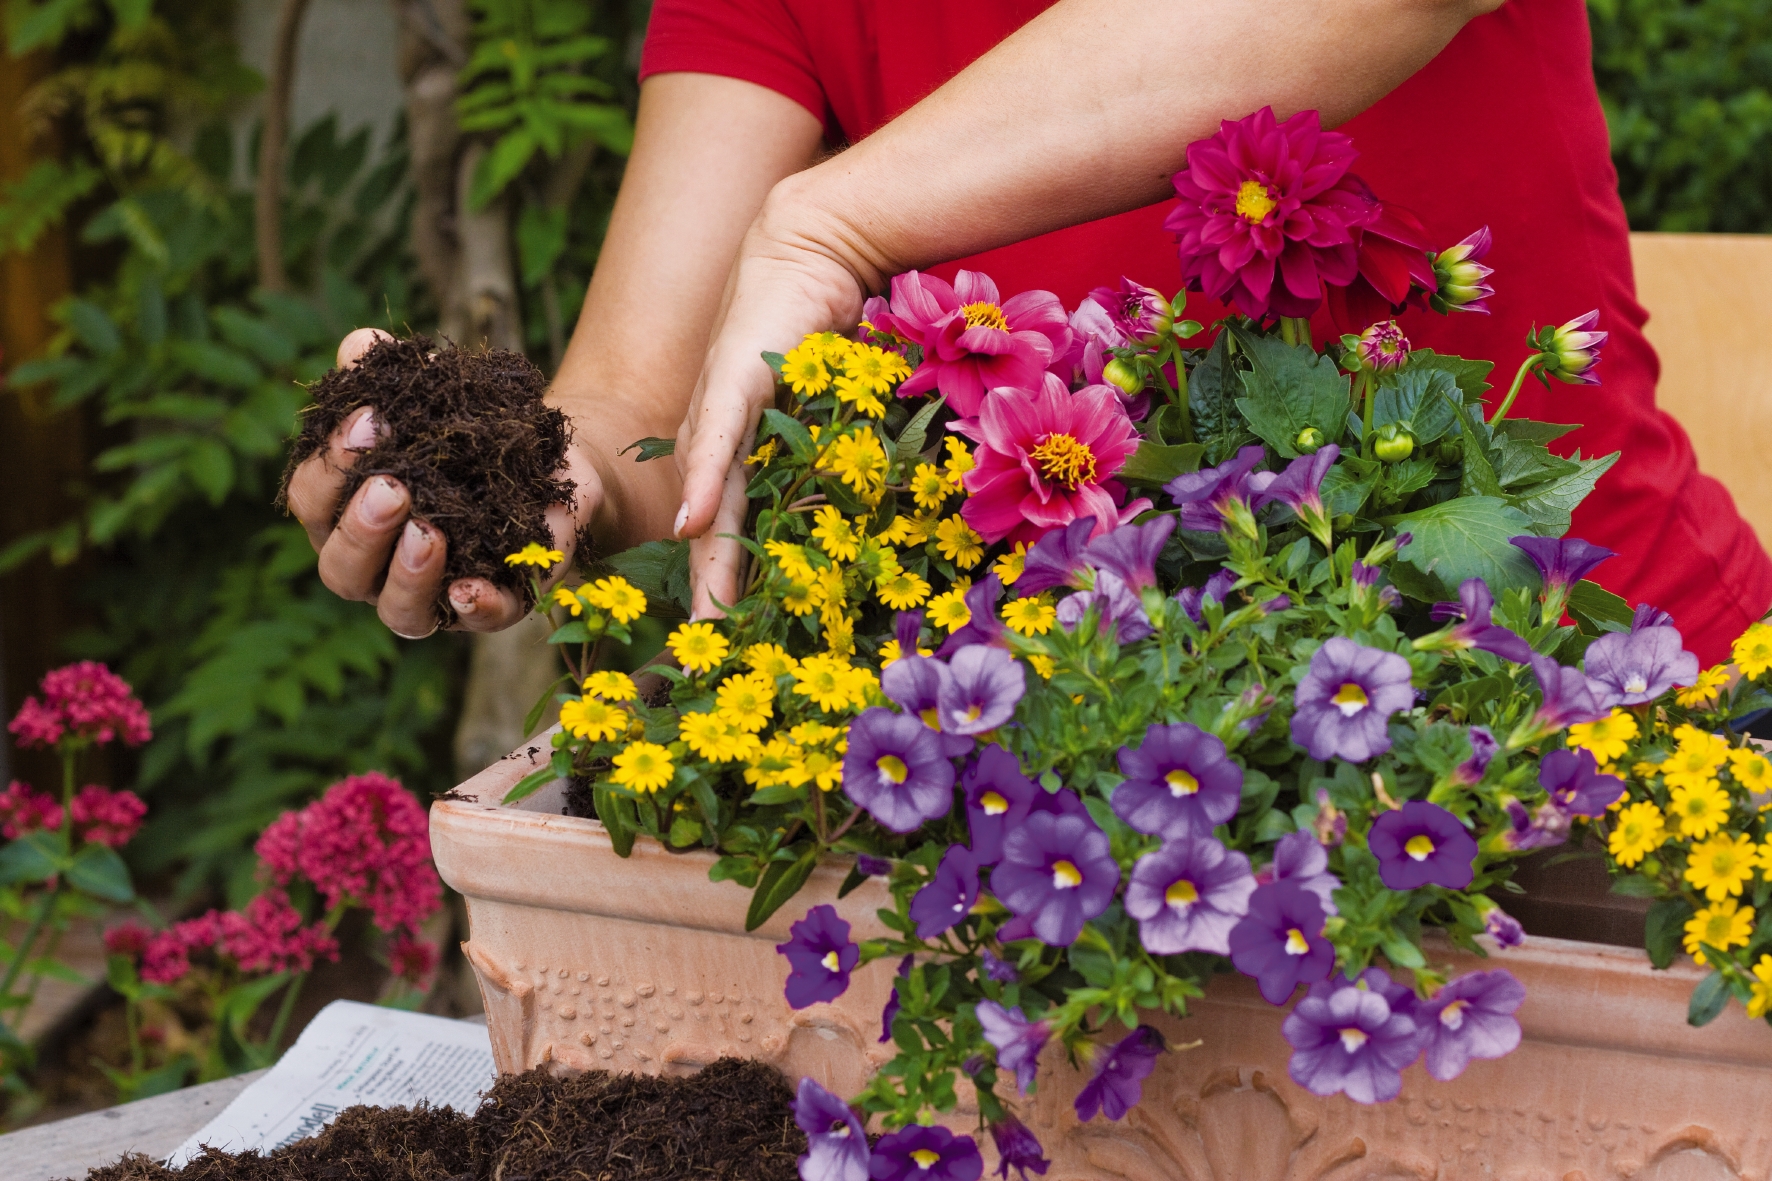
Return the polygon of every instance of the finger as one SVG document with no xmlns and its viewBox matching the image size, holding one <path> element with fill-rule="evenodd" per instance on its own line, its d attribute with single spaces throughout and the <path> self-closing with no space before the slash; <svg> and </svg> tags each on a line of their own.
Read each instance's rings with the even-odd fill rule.
<svg viewBox="0 0 1772 1181">
<path fill-rule="evenodd" d="M 735 460 L 728 469 L 717 513 L 710 529 L 691 543 L 692 619 L 717 618 L 723 614 L 718 604 L 733 605 L 740 596 L 740 567 L 746 552 L 735 538 L 743 529 L 748 503 L 745 493 L 748 481 L 742 463 Z"/>
<path fill-rule="evenodd" d="M 409 511 L 410 499 L 404 486 L 380 474 L 367 480 L 348 504 L 337 525 L 320 550 L 319 572 L 324 584 L 341 598 L 375 602 L 394 546 Z"/>
<path fill-rule="evenodd" d="M 359 453 L 371 449 L 377 441 L 378 425 L 371 407 L 359 407 L 334 429 L 325 449 L 301 463 L 292 474 L 285 493 L 285 501 L 290 511 L 304 526 L 316 551 L 322 549 L 332 531 L 339 496 L 347 472 L 354 464 Z"/>
<path fill-rule="evenodd" d="M 496 586 L 486 579 L 473 577 L 460 579 L 451 584 L 448 597 L 457 617 L 457 624 L 450 629 L 474 632 L 495 632 L 515 624 L 525 615 L 525 608 L 515 594 Z"/>
<path fill-rule="evenodd" d="M 390 341 L 394 339 L 388 332 L 375 328 L 361 328 L 351 332 L 342 339 L 337 351 L 337 367 L 342 368 L 354 368 L 360 358 L 380 341 Z"/>
<path fill-rule="evenodd" d="M 403 637 L 419 638 L 434 630 L 438 622 L 436 601 L 447 557 L 446 540 L 439 531 L 416 519 L 408 519 L 402 529 L 377 602 L 378 615 L 391 631 Z"/>
<path fill-rule="evenodd" d="M 684 467 L 684 499 L 674 528 L 678 537 L 699 537 L 706 532 L 723 504 L 723 486 L 745 440 L 751 435 L 760 410 L 752 414 L 752 405 L 743 393 L 704 398 L 697 409 L 692 409 L 690 453 Z M 711 389 L 719 389 L 726 377 L 719 369 L 711 366 L 706 379 Z M 766 364 L 757 363 L 765 380 L 773 381 Z"/>
</svg>

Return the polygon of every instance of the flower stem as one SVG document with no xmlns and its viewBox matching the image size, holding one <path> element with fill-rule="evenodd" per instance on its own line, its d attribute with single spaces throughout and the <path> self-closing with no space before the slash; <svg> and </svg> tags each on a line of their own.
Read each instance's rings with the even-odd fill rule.
<svg viewBox="0 0 1772 1181">
<path fill-rule="evenodd" d="M 287 987 L 270 1030 L 260 1048 L 273 1052 L 280 1042 L 309 972 L 303 971 L 294 975 Z"/>
<path fill-rule="evenodd" d="M 1362 368 L 1359 373 L 1356 384 L 1355 399 L 1362 404 L 1362 454 L 1369 454 L 1372 446 L 1374 398 L 1375 383 L 1370 369 Z"/>
<path fill-rule="evenodd" d="M 30 953 L 48 920 L 63 888 L 62 882 L 58 879 L 56 887 L 46 895 L 18 945 L 13 959 L 0 983 L 0 999 L 7 999 L 13 995 L 12 990 L 30 957 Z M 23 1008 L 19 1015 L 22 1022 Z"/>
<path fill-rule="evenodd" d="M 1542 359 L 1542 354 L 1533 353 L 1522 364 L 1517 372 L 1503 401 L 1489 420 L 1491 424 L 1501 421 L 1510 410 L 1520 390 L 1527 375 L 1535 369 Z"/>
</svg>

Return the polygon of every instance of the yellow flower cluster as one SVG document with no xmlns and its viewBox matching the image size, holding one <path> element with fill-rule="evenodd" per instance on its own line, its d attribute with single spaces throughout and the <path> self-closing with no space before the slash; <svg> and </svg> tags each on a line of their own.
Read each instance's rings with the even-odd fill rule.
<svg viewBox="0 0 1772 1181">
<path fill-rule="evenodd" d="M 880 399 L 913 372 L 902 355 L 875 345 L 853 341 L 833 332 L 810 334 L 783 358 L 781 378 L 794 393 L 809 399 L 830 391 L 842 402 L 854 406 L 857 412 L 874 417 L 884 416 L 885 408 Z"/>
<path fill-rule="evenodd" d="M 520 551 L 505 556 L 504 561 L 511 566 L 531 566 L 547 569 L 563 560 L 564 556 L 561 550 L 552 549 L 535 542 L 527 543 Z"/>
<path fill-rule="evenodd" d="M 587 607 L 605 612 L 621 624 L 629 623 L 643 615 L 647 608 L 647 598 L 643 592 L 622 577 L 609 577 L 570 589 L 563 587 L 555 588 L 551 597 L 554 604 L 569 611 L 573 617 L 579 617 Z"/>
</svg>

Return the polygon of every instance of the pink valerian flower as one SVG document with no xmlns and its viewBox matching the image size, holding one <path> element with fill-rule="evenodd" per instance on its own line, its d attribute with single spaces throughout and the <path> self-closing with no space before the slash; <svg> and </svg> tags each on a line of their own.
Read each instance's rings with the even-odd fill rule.
<svg viewBox="0 0 1772 1181">
<path fill-rule="evenodd" d="M 1003 301 L 994 282 L 980 272 L 961 270 L 952 286 L 939 278 L 913 271 L 893 278 L 889 311 L 868 317 L 874 332 L 889 332 L 922 348 L 923 362 L 897 390 L 901 397 L 938 390 L 961 418 L 976 416 L 988 390 L 1000 387 L 1039 389 L 1042 373 L 1069 353 L 1071 332 L 1063 306 L 1051 292 L 1030 290 Z"/>
<path fill-rule="evenodd" d="M 420 989 L 427 988 L 438 964 L 438 949 L 436 945 L 407 932 L 398 932 L 390 940 L 387 947 L 390 974 Z"/>
<path fill-rule="evenodd" d="M 93 741 L 101 745 L 120 739 L 129 745 L 140 745 L 151 737 L 150 717 L 127 683 L 100 663 L 85 660 L 48 672 L 41 681 L 42 700 L 28 698 L 8 728 L 24 746 L 51 745 L 68 736 Z"/>
<path fill-rule="evenodd" d="M 1164 223 L 1177 234 L 1181 265 L 1188 287 L 1229 303 L 1251 318 L 1309 316 L 1323 301 L 1327 288 L 1351 284 L 1360 273 L 1359 230 L 1379 216 L 1380 208 L 1365 185 L 1347 171 L 1357 154 L 1348 135 L 1321 129 L 1317 111 L 1301 112 L 1281 124 L 1266 106 L 1239 122 L 1224 121 L 1217 134 L 1188 146 L 1187 169 L 1172 178 L 1180 201 Z"/>
<path fill-rule="evenodd" d="M 1102 385 L 1087 386 L 1072 394 L 1057 377 L 1046 374 L 1038 390 L 995 389 L 982 401 L 977 420 L 965 431 L 978 442 L 975 468 L 962 478 L 968 496 L 961 515 L 988 543 L 1004 539 L 1037 541 L 1045 532 L 1093 515 L 1097 535 L 1124 524 L 1151 506 L 1143 497 L 1121 507 L 1124 489 L 1113 477 L 1137 449 L 1139 437 L 1113 389 Z"/>
<path fill-rule="evenodd" d="M 132 961 L 139 961 L 156 935 L 153 931 L 137 920 L 130 919 L 104 931 L 103 940 L 108 954 L 126 956 Z"/>
<path fill-rule="evenodd" d="M 184 921 L 154 935 L 143 951 L 140 972 L 143 981 L 155 984 L 172 984 L 191 972 L 190 954 L 214 947 L 222 937 L 220 911 L 211 911 L 203 915 Z"/>
<path fill-rule="evenodd" d="M 286 886 L 297 874 L 316 885 L 329 911 L 343 902 L 368 908 L 375 926 L 384 931 L 416 928 L 441 905 L 441 882 L 431 861 L 426 812 L 396 780 L 372 771 L 332 785 L 321 799 L 297 812 L 286 813 L 266 829 L 254 848 L 276 885 Z"/>
<path fill-rule="evenodd" d="M 71 807 L 76 836 L 81 841 L 118 848 L 128 843 L 138 831 L 147 809 L 146 804 L 131 791 L 112 791 L 101 786 L 89 785 L 75 795 Z"/>
<path fill-rule="evenodd" d="M 62 806 L 49 794 L 37 791 L 24 782 L 14 781 L 0 795 L 0 834 L 8 840 L 16 840 L 35 831 L 59 828 L 63 820 Z"/>
<path fill-rule="evenodd" d="M 253 899 L 242 912 L 222 912 L 217 917 L 219 933 L 218 948 L 235 961 L 242 971 L 252 975 L 309 970 L 317 958 L 337 961 L 339 945 L 321 923 L 307 924 L 281 889 L 271 888 Z"/>
</svg>

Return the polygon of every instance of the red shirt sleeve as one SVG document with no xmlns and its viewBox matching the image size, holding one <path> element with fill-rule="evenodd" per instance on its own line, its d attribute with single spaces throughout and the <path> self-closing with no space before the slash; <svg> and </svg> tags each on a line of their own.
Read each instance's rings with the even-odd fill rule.
<svg viewBox="0 0 1772 1181">
<path fill-rule="evenodd" d="M 833 117 L 803 29 L 780 0 L 654 0 L 642 53 L 640 79 L 667 72 L 700 72 L 735 78 L 763 86 L 798 102 L 830 129 Z"/>
</svg>

